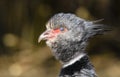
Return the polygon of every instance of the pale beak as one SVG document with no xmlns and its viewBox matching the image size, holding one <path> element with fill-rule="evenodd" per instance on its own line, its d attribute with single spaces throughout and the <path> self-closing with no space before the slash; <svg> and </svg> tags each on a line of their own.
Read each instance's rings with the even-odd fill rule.
<svg viewBox="0 0 120 77">
<path fill-rule="evenodd" d="M 38 39 L 38 43 L 40 43 L 42 39 L 43 40 L 47 40 L 50 30 L 47 30 L 41 34 Z"/>
</svg>

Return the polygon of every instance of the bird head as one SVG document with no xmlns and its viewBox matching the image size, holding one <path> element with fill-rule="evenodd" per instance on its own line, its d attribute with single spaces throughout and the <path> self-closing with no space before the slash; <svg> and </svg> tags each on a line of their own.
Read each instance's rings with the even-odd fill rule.
<svg viewBox="0 0 120 77">
<path fill-rule="evenodd" d="M 80 18 L 73 14 L 68 14 L 60 13 L 55 15 L 47 22 L 46 27 L 46 31 L 43 32 L 39 37 L 38 42 L 40 42 L 42 40 L 46 40 L 46 44 L 53 50 L 53 52 L 57 59 L 64 61 L 67 61 L 71 59 L 72 57 L 73 59 L 73 55 L 83 52 L 87 44 L 86 41 L 91 37 L 94 35 L 103 33 L 104 31 L 102 27 L 104 25 L 96 24 L 94 22 L 83 20 L 85 19 Z"/>
<path fill-rule="evenodd" d="M 50 43 L 50 45 L 57 41 L 61 39 L 63 40 L 63 39 L 67 41 L 69 40 L 70 41 L 79 41 L 85 39 L 87 39 L 92 36 L 97 34 L 101 34 L 103 31 L 103 25 L 99 24 L 94 24 L 94 22 L 85 21 L 85 20 L 80 18 L 73 14 L 68 14 L 61 13 L 57 14 L 54 16 L 47 22 L 46 27 L 47 30 L 40 35 L 38 41 L 39 43 L 42 40 L 46 40 L 48 46 Z"/>
</svg>

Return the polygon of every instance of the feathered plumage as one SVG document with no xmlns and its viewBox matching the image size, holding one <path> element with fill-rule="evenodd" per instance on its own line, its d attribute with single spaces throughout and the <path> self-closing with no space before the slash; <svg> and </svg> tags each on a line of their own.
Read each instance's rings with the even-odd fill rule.
<svg viewBox="0 0 120 77">
<path fill-rule="evenodd" d="M 60 13 L 55 15 L 47 22 L 46 26 L 47 30 L 41 34 L 39 38 L 39 43 L 42 39 L 46 40 L 47 45 L 51 48 L 53 54 L 63 65 L 62 70 L 61 68 L 61 72 L 59 76 L 60 77 L 96 77 L 96 75 L 94 69 L 94 68 L 89 60 L 89 58 L 86 53 L 85 51 L 87 44 L 88 39 L 97 34 L 102 34 L 104 31 L 103 25 L 99 24 L 95 24 L 95 23 L 91 21 L 87 21 L 81 18 L 80 18 L 73 14 L 68 14 Z"/>
</svg>

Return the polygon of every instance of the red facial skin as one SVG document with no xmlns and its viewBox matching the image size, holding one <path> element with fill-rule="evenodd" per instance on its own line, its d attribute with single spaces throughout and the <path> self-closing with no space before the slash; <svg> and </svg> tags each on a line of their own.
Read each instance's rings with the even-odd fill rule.
<svg viewBox="0 0 120 77">
<path fill-rule="evenodd" d="M 66 27 L 64 30 L 65 31 L 61 31 L 58 27 L 58 29 L 52 29 L 48 34 L 48 39 L 53 39 L 57 37 L 58 35 L 63 33 L 67 31 Z"/>
<path fill-rule="evenodd" d="M 46 40 L 50 42 L 51 40 L 51 42 L 55 40 L 57 37 L 59 35 L 69 30 L 66 29 L 68 28 L 64 28 L 61 32 L 60 28 L 56 28 L 58 29 L 49 29 L 45 31 L 45 32 L 41 34 L 38 40 L 39 43 L 41 40 Z"/>
</svg>

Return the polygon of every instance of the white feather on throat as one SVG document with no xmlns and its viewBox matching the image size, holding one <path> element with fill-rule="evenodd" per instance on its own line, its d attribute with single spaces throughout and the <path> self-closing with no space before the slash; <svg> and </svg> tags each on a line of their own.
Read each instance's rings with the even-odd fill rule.
<svg viewBox="0 0 120 77">
<path fill-rule="evenodd" d="M 79 60 L 87 54 L 83 53 L 79 55 L 73 59 L 72 59 L 68 62 L 64 64 L 63 63 L 63 68 L 64 68 L 75 63 L 75 62 Z"/>
</svg>

